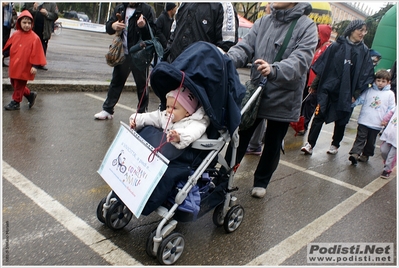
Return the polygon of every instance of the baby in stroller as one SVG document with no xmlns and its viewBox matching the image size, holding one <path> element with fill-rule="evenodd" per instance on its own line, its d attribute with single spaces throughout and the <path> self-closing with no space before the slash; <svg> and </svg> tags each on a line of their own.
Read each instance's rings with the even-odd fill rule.
<svg viewBox="0 0 399 268">
<path fill-rule="evenodd" d="M 197 42 L 190 46 L 172 63 L 160 62 L 153 69 L 150 76 L 151 88 L 160 100 L 162 109 L 145 114 L 133 114 L 130 118 L 130 127 L 135 128 L 144 139 L 169 160 L 168 168 L 150 196 L 141 214 L 146 216 L 155 210 L 162 218 L 157 228 L 150 233 L 147 239 L 146 251 L 149 256 L 156 257 L 161 264 L 173 264 L 179 259 L 184 247 L 184 236 L 174 230 L 178 222 L 192 221 L 213 209 L 213 223 L 217 226 L 223 226 L 227 233 L 234 232 L 241 224 L 244 214 L 243 208 L 236 203 L 237 199 L 232 193 L 239 189 L 234 186 L 235 161 L 236 149 L 238 145 L 238 128 L 241 121 L 241 103 L 245 93 L 245 87 L 241 84 L 236 68 L 228 56 L 223 54 L 212 44 L 205 42 Z M 124 204 L 112 192 L 102 199 L 97 208 L 97 218 L 113 230 L 122 229 L 130 221 L 132 214 Z M 190 196 L 191 190 L 206 180 L 207 176 L 214 185 L 205 192 L 200 192 L 200 209 L 195 217 L 190 213 L 178 211 Z M 227 164 L 222 151 L 227 142 L 233 144 L 232 160 Z M 170 193 L 175 194 L 172 203 L 170 199 Z M 229 172 L 220 172 L 220 166 Z"/>
<path fill-rule="evenodd" d="M 162 111 L 158 110 L 147 113 L 135 113 L 130 116 L 130 127 L 138 131 L 144 139 L 149 140 L 150 138 L 146 131 L 140 131 L 146 126 L 152 126 L 162 130 L 167 133 L 166 142 L 170 142 L 177 150 L 169 149 L 169 160 L 174 159 L 169 164 L 168 168 L 152 193 L 147 202 L 142 212 L 142 215 L 148 215 L 162 204 L 168 197 L 179 180 L 186 178 L 190 175 L 190 170 L 186 167 L 189 167 L 196 162 L 196 151 L 188 146 L 203 135 L 209 125 L 209 118 L 197 99 L 188 88 L 182 87 L 166 93 L 166 110 Z"/>
</svg>

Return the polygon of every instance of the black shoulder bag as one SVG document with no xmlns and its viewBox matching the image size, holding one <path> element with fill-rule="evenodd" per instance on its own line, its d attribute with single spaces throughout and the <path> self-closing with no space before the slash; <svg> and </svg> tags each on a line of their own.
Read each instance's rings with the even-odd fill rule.
<svg viewBox="0 0 399 268">
<path fill-rule="evenodd" d="M 241 117 L 240 130 L 245 130 L 252 126 L 257 118 L 259 106 L 260 106 L 261 96 L 264 88 L 266 85 L 268 79 L 264 78 L 259 85 L 259 87 L 255 87 L 251 82 L 252 81 L 247 81 L 245 85 L 246 87 L 246 93 L 243 99 L 241 107 L 243 108 L 254 94 L 257 94 L 256 99 L 249 104 L 248 105 L 245 110 Z M 279 50 L 273 62 L 280 61 L 285 50 L 292 35 L 293 31 L 298 19 L 291 22 L 289 30 L 288 30 L 282 45 Z"/>
<path fill-rule="evenodd" d="M 129 49 L 129 53 L 131 57 L 131 62 L 137 69 L 144 70 L 148 68 L 155 54 L 157 54 L 161 59 L 163 56 L 163 48 L 161 44 L 156 37 L 154 37 L 151 27 L 148 22 L 146 18 L 144 17 L 147 26 L 148 26 L 151 38 L 150 40 L 141 40 L 136 44 Z"/>
</svg>

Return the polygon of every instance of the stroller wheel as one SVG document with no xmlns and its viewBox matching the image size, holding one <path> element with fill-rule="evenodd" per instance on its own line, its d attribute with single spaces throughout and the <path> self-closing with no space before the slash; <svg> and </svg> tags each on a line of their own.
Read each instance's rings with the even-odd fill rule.
<svg viewBox="0 0 399 268">
<path fill-rule="evenodd" d="M 224 222 L 223 213 L 223 209 L 224 203 L 220 203 L 214 210 L 213 217 L 213 223 L 218 227 L 223 226 Z"/>
<path fill-rule="evenodd" d="M 104 197 L 100 202 L 98 205 L 97 210 L 97 217 L 100 222 L 105 223 L 105 219 L 103 215 L 103 205 L 104 205 L 106 201 L 106 197 Z"/>
<path fill-rule="evenodd" d="M 128 209 L 126 205 L 118 201 L 117 202 L 113 202 L 106 213 L 105 222 L 108 227 L 113 230 L 118 230 L 123 228 L 128 224 L 132 217 L 132 212 Z"/>
<path fill-rule="evenodd" d="M 174 264 L 180 257 L 184 249 L 184 238 L 182 234 L 178 233 L 173 233 L 168 236 L 164 238 L 157 252 L 157 258 L 160 264 L 164 264 L 169 265 Z"/>
<path fill-rule="evenodd" d="M 156 257 L 156 253 L 153 252 L 153 248 L 154 244 L 153 238 L 155 237 L 157 228 L 156 230 L 155 228 L 149 235 L 147 239 L 146 246 L 146 253 L 151 257 Z"/>
<path fill-rule="evenodd" d="M 233 232 L 241 225 L 244 215 L 244 211 L 243 207 L 239 205 L 235 205 L 228 211 L 225 217 L 224 224 L 224 228 L 227 233 L 229 233 Z"/>
</svg>

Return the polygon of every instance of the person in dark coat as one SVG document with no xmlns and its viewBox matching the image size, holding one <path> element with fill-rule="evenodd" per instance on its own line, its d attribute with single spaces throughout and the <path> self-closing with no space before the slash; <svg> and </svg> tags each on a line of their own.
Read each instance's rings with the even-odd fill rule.
<svg viewBox="0 0 399 268">
<path fill-rule="evenodd" d="M 149 26 L 154 33 L 156 29 L 155 21 L 155 12 L 152 7 L 144 3 L 124 3 L 116 6 L 110 18 L 106 23 L 106 31 L 109 35 L 113 35 L 118 31 L 122 31 L 121 37 L 124 43 L 124 51 L 126 59 L 123 63 L 114 67 L 111 82 L 108 89 L 107 98 L 103 104 L 103 110 L 94 115 L 95 119 L 101 120 L 112 119 L 114 112 L 114 108 L 118 101 L 122 92 L 123 88 L 130 73 L 133 75 L 137 88 L 137 95 L 139 102 L 137 109 L 139 113 L 146 112 L 149 101 L 149 93 L 146 89 L 146 82 L 149 69 L 141 70 L 131 63 L 131 58 L 129 49 L 137 43 L 140 39 L 145 40 L 150 40 L 151 36 L 149 30 Z M 117 13 L 121 15 L 122 21 L 118 22 Z"/>
<path fill-rule="evenodd" d="M 237 43 L 238 39 L 238 30 L 239 22 L 237 14 L 233 6 L 230 2 L 214 2 L 204 3 L 184 2 L 179 7 L 176 13 L 175 20 L 172 26 L 172 32 L 168 41 L 167 49 L 164 54 L 164 61 L 172 62 L 190 45 L 199 41 L 205 41 L 215 45 L 227 52 L 230 47 Z"/>
<path fill-rule="evenodd" d="M 352 104 L 368 86 L 374 79 L 374 68 L 368 47 L 364 44 L 363 39 L 367 31 L 366 23 L 361 20 L 355 20 L 350 22 L 344 32 L 343 36 L 340 36 L 336 42 L 332 43 L 314 64 L 311 68 L 317 74 L 310 88 L 317 89 L 318 103 L 316 107 L 315 114 L 309 133 L 307 143 L 300 149 L 306 154 L 311 155 L 322 127 L 324 123 L 329 123 L 334 122 L 334 132 L 331 145 L 327 153 L 332 154 L 337 154 L 340 143 L 343 138 L 346 126 L 353 112 Z"/>
<path fill-rule="evenodd" d="M 177 8 L 176 4 L 174 3 L 166 3 L 166 7 L 156 21 L 157 30 L 156 31 L 156 35 L 158 38 L 164 49 L 167 47 L 167 43 L 169 39 L 171 30 L 171 27 L 174 21 L 174 16 L 176 12 Z"/>
</svg>

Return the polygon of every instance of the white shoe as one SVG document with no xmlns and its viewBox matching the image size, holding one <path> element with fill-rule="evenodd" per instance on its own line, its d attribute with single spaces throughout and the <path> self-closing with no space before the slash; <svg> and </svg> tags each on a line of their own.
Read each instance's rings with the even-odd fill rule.
<svg viewBox="0 0 399 268">
<path fill-rule="evenodd" d="M 103 110 L 103 111 L 100 112 L 94 115 L 95 119 L 101 120 L 112 119 L 113 117 L 113 115 Z"/>
<path fill-rule="evenodd" d="M 306 143 L 305 146 L 304 145 L 301 149 L 302 152 L 305 152 L 305 155 L 312 155 L 313 151 L 313 150 L 312 146 L 308 143 Z"/>
<path fill-rule="evenodd" d="M 264 197 L 266 193 L 266 189 L 261 187 L 255 187 L 252 189 L 251 196 L 253 197 L 262 198 Z"/>
<path fill-rule="evenodd" d="M 329 151 L 328 149 L 327 153 L 330 154 L 334 155 L 338 153 L 338 148 L 336 146 L 332 145 L 331 144 Z"/>
</svg>

